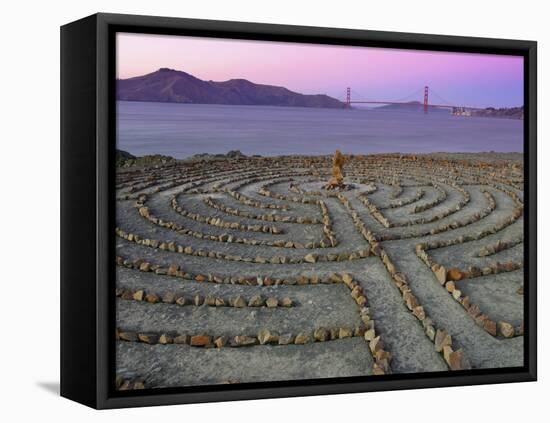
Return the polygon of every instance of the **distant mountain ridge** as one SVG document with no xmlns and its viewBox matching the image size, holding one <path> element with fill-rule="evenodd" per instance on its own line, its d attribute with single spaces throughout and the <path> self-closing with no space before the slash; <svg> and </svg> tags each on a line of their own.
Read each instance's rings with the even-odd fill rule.
<svg viewBox="0 0 550 423">
<path fill-rule="evenodd" d="M 398 110 L 405 111 L 421 111 L 425 108 L 422 102 L 416 101 L 410 101 L 410 102 L 398 104 L 390 104 L 378 107 L 375 108 L 378 110 L 393 110 L 400 111 Z M 447 109 L 435 106 L 428 105 L 428 111 L 433 112 L 443 112 L 450 113 Z"/>
<path fill-rule="evenodd" d="M 323 94 L 313 95 L 307 95 L 294 92 L 282 87 L 254 83 L 244 79 L 233 79 L 221 82 L 205 81 L 197 78 L 185 72 L 166 68 L 162 68 L 154 72 L 142 76 L 117 80 L 117 100 L 128 101 L 163 102 L 201 104 L 254 105 L 331 108 L 344 108 L 345 104 L 336 99 Z"/>
</svg>

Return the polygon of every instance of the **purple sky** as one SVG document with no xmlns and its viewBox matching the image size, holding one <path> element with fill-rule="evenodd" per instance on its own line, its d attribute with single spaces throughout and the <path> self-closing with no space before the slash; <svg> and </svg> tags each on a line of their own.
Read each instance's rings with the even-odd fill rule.
<svg viewBox="0 0 550 423">
<path fill-rule="evenodd" d="M 140 34 L 118 33 L 117 38 L 117 78 L 125 78 L 142 75 L 166 67 L 184 71 L 204 80 L 221 81 L 234 78 L 244 78 L 256 83 L 283 86 L 294 91 L 307 94 L 326 94 L 344 101 L 348 85 L 352 90 L 352 99 L 423 101 L 421 90 L 427 84 L 430 88 L 430 103 L 437 103 L 437 94 L 454 105 L 465 105 L 475 107 L 506 107 L 523 105 L 523 58 L 514 56 L 429 52 L 406 50 L 285 43 Z M 416 92 L 415 97 L 406 97 Z"/>
</svg>

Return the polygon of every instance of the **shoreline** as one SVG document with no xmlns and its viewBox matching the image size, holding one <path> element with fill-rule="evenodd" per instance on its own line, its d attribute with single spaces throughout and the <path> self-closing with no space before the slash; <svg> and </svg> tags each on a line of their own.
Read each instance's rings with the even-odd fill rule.
<svg viewBox="0 0 550 423">
<path fill-rule="evenodd" d="M 116 149 L 116 159 L 117 167 L 144 166 L 154 165 L 154 166 L 171 164 L 230 160 L 260 160 L 273 159 L 271 160 L 294 158 L 310 159 L 319 158 L 326 158 L 330 159 L 333 155 L 327 154 L 312 155 L 298 154 L 289 154 L 273 156 L 251 155 L 246 155 L 238 150 L 232 150 L 226 153 L 218 153 L 214 154 L 206 153 L 200 153 L 180 159 L 171 156 L 159 154 L 137 156 L 125 151 Z M 410 157 L 414 157 L 421 159 L 456 160 L 465 160 L 475 162 L 489 162 L 493 163 L 502 162 L 524 162 L 524 152 L 498 152 L 494 151 L 476 152 L 443 152 L 424 153 L 403 153 L 397 152 L 389 153 L 355 154 L 343 154 L 350 158 L 383 157 Z"/>
</svg>

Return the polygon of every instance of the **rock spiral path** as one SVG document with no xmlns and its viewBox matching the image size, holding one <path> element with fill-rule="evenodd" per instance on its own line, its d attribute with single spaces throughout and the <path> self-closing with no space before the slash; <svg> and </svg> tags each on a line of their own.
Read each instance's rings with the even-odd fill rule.
<svg viewBox="0 0 550 423">
<path fill-rule="evenodd" d="M 460 157 L 377 155 L 351 157 L 346 166 L 348 189 L 338 192 L 323 190 L 331 167 L 331 157 L 244 158 L 209 161 L 180 162 L 155 168 L 131 168 L 117 170 L 117 270 L 116 293 L 117 315 L 117 387 L 122 390 L 195 385 L 405 373 L 519 366 L 523 363 L 523 172 L 520 161 L 464 159 Z"/>
</svg>

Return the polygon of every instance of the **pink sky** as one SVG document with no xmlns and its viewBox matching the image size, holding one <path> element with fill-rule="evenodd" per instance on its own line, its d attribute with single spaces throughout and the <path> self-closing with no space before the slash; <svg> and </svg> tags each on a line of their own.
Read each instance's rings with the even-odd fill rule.
<svg viewBox="0 0 550 423">
<path fill-rule="evenodd" d="M 523 58 L 514 56 L 429 52 L 424 51 L 286 43 L 141 34 L 118 33 L 117 38 L 117 78 L 126 78 L 147 74 L 162 67 L 166 67 L 184 71 L 204 80 L 221 81 L 234 78 L 243 78 L 258 83 L 282 86 L 294 91 L 306 94 L 326 94 L 344 101 L 348 85 L 352 90 L 352 99 L 399 100 L 417 91 L 417 96 L 405 99 L 422 101 L 421 89 L 426 85 L 430 86 L 431 104 L 436 102 L 436 94 L 455 105 L 507 107 L 523 105 Z"/>
</svg>

